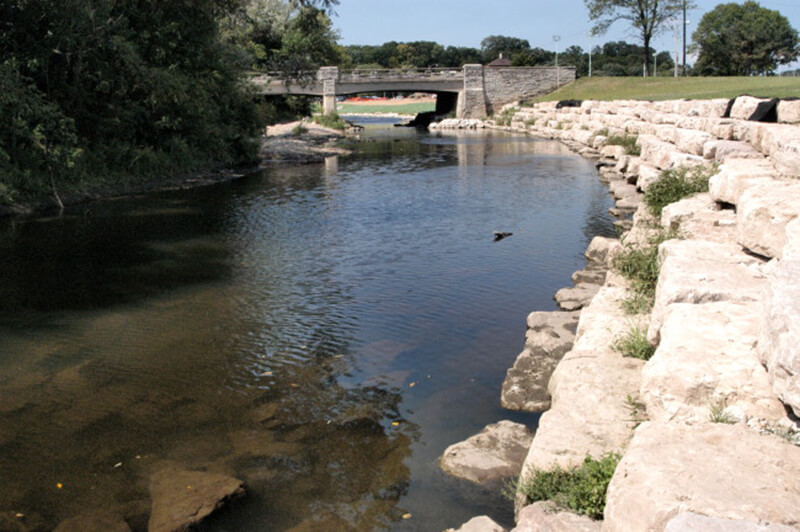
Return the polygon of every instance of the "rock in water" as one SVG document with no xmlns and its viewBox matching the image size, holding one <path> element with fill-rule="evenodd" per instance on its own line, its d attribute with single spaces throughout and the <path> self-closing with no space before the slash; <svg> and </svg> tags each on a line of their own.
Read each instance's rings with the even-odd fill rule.
<svg viewBox="0 0 800 532">
<path fill-rule="evenodd" d="M 245 490 L 242 481 L 229 476 L 212 473 L 171 469 L 166 469 L 152 475 L 150 481 L 150 492 L 152 500 L 152 509 L 148 528 L 149 532 L 171 532 L 182 531 L 199 522 L 230 499 L 243 495 Z"/>
<path fill-rule="evenodd" d="M 501 240 L 505 238 L 513 235 L 513 233 L 509 232 L 501 232 L 495 231 L 493 232 L 494 236 L 494 240 L 495 242 Z"/>
<path fill-rule="evenodd" d="M 447 448 L 439 461 L 441 467 L 446 473 L 479 484 L 490 484 L 504 478 L 518 475 L 533 436 L 532 432 L 524 425 L 504 420 L 486 427 L 480 433 Z"/>
</svg>

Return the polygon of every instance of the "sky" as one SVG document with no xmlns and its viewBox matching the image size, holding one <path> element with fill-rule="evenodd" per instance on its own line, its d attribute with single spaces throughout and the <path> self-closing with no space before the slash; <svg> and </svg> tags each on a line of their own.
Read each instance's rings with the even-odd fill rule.
<svg viewBox="0 0 800 532">
<path fill-rule="evenodd" d="M 625 40 L 632 43 L 641 43 L 626 21 L 618 21 L 605 35 L 589 37 L 590 23 L 584 0 L 341 0 L 340 5 L 335 8 L 334 27 L 340 32 L 340 44 L 381 44 L 388 41 L 404 42 L 421 40 L 434 41 L 443 45 L 465 46 L 479 48 L 482 39 L 491 35 L 504 35 L 528 40 L 531 46 L 551 50 L 564 49 L 572 45 L 579 45 L 585 50 L 612 40 Z M 800 32 L 800 0 L 758 0 L 762 7 L 778 11 L 787 18 L 793 27 Z M 688 11 L 687 42 L 703 14 L 722 2 L 718 0 L 693 0 L 698 8 Z M 659 34 L 652 44 L 659 51 L 674 53 L 675 44 L 674 31 L 669 30 Z M 799 68 L 800 64 L 796 63 L 789 68 Z M 559 36 L 560 40 L 556 43 L 553 36 Z"/>
</svg>

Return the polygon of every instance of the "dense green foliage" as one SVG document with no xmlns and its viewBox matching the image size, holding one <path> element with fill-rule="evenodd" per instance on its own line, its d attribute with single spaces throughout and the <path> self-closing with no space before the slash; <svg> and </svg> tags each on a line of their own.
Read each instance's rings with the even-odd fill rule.
<svg viewBox="0 0 800 532">
<path fill-rule="evenodd" d="M 638 137 L 635 135 L 611 135 L 606 141 L 606 145 L 618 145 L 624 147 L 626 155 L 640 156 L 640 147 L 637 143 Z"/>
<path fill-rule="evenodd" d="M 342 48 L 345 56 L 342 66 L 349 68 L 364 68 L 439 67 L 460 67 L 464 64 L 475 63 L 481 63 L 482 59 L 481 51 L 476 48 L 446 46 L 430 41 L 418 41 L 403 43 L 390 41 L 380 45 L 352 45 Z"/>
<path fill-rule="evenodd" d="M 698 48 L 699 54 L 694 71 L 700 75 L 753 75 L 774 73 L 777 66 L 790 63 L 796 59 L 800 50 L 797 30 L 793 28 L 787 19 L 778 12 L 760 6 L 757 2 L 747 1 L 742 4 L 734 3 L 720 4 L 703 16 L 692 37 Z"/>
<path fill-rule="evenodd" d="M 251 160 L 256 153 L 254 139 L 262 124 L 256 103 L 243 76 L 244 67 L 273 58 L 281 64 L 300 64 L 305 68 L 327 60 L 331 49 L 321 46 L 330 36 L 330 21 L 315 5 L 332 3 L 307 0 L 291 8 L 283 1 L 237 0 L 19 0 L 0 0 L 0 118 L 5 126 L 0 131 L 0 201 L 39 196 L 44 192 L 86 188 L 87 184 L 111 184 Z M 279 20 L 254 38 L 253 26 L 225 24 L 255 4 L 269 4 L 274 11 L 260 13 L 269 20 Z"/>
<path fill-rule="evenodd" d="M 696 166 L 691 168 L 681 167 L 667 170 L 662 173 L 660 179 L 648 187 L 644 196 L 644 201 L 652 215 L 658 217 L 665 206 L 697 193 L 708 192 L 709 180 L 715 171 L 715 167 Z"/>
<path fill-rule="evenodd" d="M 608 486 L 621 457 L 615 453 L 610 453 L 598 460 L 587 456 L 580 467 L 569 469 L 556 468 L 549 471 L 537 470 L 532 473 L 527 480 L 522 482 L 518 488 L 521 493 L 525 495 L 530 503 L 540 501 L 552 501 L 558 506 L 595 519 L 602 519 L 605 506 L 606 493 Z"/>
<path fill-rule="evenodd" d="M 343 130 L 347 127 L 347 123 L 341 118 L 337 112 L 330 112 L 332 113 L 316 115 L 314 117 L 314 122 L 318 124 L 332 129 Z"/>
<path fill-rule="evenodd" d="M 689 0 L 584 0 L 589 12 L 590 20 L 594 21 L 593 33 L 598 34 L 605 33 L 609 27 L 619 20 L 626 20 L 639 35 L 643 46 L 641 63 L 646 66 L 646 73 L 649 77 L 651 72 L 650 63 L 651 59 L 650 50 L 650 43 L 653 37 L 660 31 L 664 29 L 665 23 L 683 10 L 693 8 L 694 4 Z"/>
</svg>

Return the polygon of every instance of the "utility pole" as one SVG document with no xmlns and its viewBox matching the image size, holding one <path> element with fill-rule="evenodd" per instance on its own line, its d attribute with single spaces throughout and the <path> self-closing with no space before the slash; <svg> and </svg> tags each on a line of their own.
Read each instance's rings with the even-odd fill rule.
<svg viewBox="0 0 800 532">
<path fill-rule="evenodd" d="M 560 87 L 560 71 L 558 63 L 559 46 L 558 43 L 562 37 L 559 35 L 553 35 L 553 40 L 556 44 L 555 65 L 557 73 L 557 87 Z"/>
<path fill-rule="evenodd" d="M 686 77 L 686 29 L 687 23 L 686 16 L 687 4 L 687 0 L 683 0 L 682 10 L 683 18 L 683 43 L 682 66 L 682 75 Z"/>
</svg>

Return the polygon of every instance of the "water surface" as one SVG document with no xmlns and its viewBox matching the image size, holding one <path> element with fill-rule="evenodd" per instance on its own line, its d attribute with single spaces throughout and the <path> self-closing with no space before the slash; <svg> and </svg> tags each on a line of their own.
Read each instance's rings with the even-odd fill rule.
<svg viewBox="0 0 800 532">
<path fill-rule="evenodd" d="M 446 447 L 503 418 L 535 425 L 538 418 L 505 411 L 499 407 L 500 384 L 522 346 L 527 312 L 557 309 L 551 297 L 584 263 L 582 253 L 593 235 L 613 234 L 609 196 L 591 164 L 555 142 L 499 133 L 430 136 L 396 128 L 368 128 L 353 155 L 310 165 L 268 169 L 233 182 L 192 190 L 88 204 L 70 209 L 64 217 L 8 222 L 0 228 L 0 246 L 4 267 L 0 293 L 0 509 L 38 515 L 50 526 L 75 515 L 109 507 L 140 527 L 148 512 L 148 476 L 164 467 L 178 467 L 228 473 L 246 481 L 249 495 L 206 523 L 205 530 L 436 530 L 457 525 L 482 512 L 511 525 L 511 504 L 499 495 L 442 475 L 435 463 Z M 514 232 L 513 237 L 494 243 L 494 230 Z"/>
</svg>

